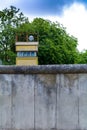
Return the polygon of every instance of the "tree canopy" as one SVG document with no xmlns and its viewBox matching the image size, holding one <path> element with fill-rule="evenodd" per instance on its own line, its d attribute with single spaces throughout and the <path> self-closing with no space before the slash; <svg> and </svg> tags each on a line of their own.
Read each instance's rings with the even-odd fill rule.
<svg viewBox="0 0 87 130">
<path fill-rule="evenodd" d="M 28 20 L 26 17 L 25 18 L 22 12 L 20 12 L 20 10 L 13 6 L 9 6 L 11 7 L 8 10 L 7 8 L 1 11 L 0 12 L 0 58 L 3 62 L 3 64 L 15 64 L 15 59 L 16 55 L 15 50 L 15 38 L 16 28 L 17 28 L 22 24 L 29 21 Z"/>
<path fill-rule="evenodd" d="M 76 46 L 77 48 L 77 43 L 78 43 L 76 38 L 72 36 L 69 36 L 69 35 L 66 31 L 64 27 L 57 22 L 56 23 L 46 20 L 45 20 L 41 18 L 35 18 L 32 23 L 22 24 L 18 30 L 18 31 L 25 32 L 23 31 L 30 32 L 28 31 L 33 32 L 37 32 L 39 39 L 39 48 L 38 52 L 39 64 L 70 64 L 70 63 L 72 64 L 76 63 L 77 54 L 78 52 Z"/>
</svg>

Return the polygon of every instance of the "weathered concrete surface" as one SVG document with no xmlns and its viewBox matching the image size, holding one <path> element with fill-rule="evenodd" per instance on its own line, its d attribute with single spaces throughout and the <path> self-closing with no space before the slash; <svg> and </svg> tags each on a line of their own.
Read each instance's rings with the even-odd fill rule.
<svg viewBox="0 0 87 130">
<path fill-rule="evenodd" d="M 40 129 L 44 130 L 48 129 L 46 130 L 55 129 L 56 127 L 56 104 L 57 106 L 56 101 L 56 83 L 55 85 L 56 81 L 56 75 L 37 75 L 35 81 L 36 81 L 35 86 L 35 129 L 38 129 L 36 130 Z"/>
<path fill-rule="evenodd" d="M 17 69 L 14 73 L 14 70 L 15 66 L 13 66 L 10 71 L 10 67 L 5 67 L 5 65 L 1 71 L 2 66 L 1 65 L 0 72 L 0 124 L 0 130 L 55 130 L 53 129 L 61 130 L 87 130 L 87 73 L 83 71 L 84 66 L 86 70 L 86 65 L 80 66 L 82 69 L 80 72 L 74 69 L 72 74 L 71 72 L 71 68 L 78 68 L 78 65 L 73 67 L 73 65 L 67 66 L 65 65 L 65 68 L 69 68 L 69 70 L 64 73 L 65 71 L 63 73 L 63 68 L 64 66 L 55 66 L 57 72 L 53 73 L 55 72 L 51 69 L 55 67 L 53 66 L 48 66 L 42 69 L 46 72 L 45 73 L 41 73 L 44 71 L 40 71 L 39 65 L 39 67 L 35 67 L 35 74 L 34 71 L 34 66 L 31 72 L 29 74 L 29 71 L 32 67 L 24 70 L 24 66 L 23 68 L 18 67 L 20 71 L 16 73 Z M 58 73 L 58 68 L 61 68 L 61 72 Z M 37 74 L 36 72 L 36 68 L 38 69 Z M 47 69 L 48 68 L 48 74 L 46 71 Z M 8 72 L 8 68 L 10 73 L 6 73 Z M 25 71 L 27 70 L 28 72 Z M 76 71 L 77 73 L 74 72 Z"/>
<path fill-rule="evenodd" d="M 64 73 L 63 74 L 67 73 L 71 74 L 69 73 L 87 73 L 87 64 L 82 65 L 80 64 L 76 65 L 75 63 L 74 65 L 70 64 L 71 65 L 45 65 L 31 66 L 8 66 L 0 65 L 0 74 L 57 74 L 62 73 L 60 74 Z"/>
<path fill-rule="evenodd" d="M 58 79 L 57 82 L 58 80 L 57 91 L 57 129 L 77 129 L 79 125 L 78 122 L 78 91 L 77 93 L 78 87 L 78 76 L 76 73 L 75 75 L 71 74 L 64 74 L 66 75 L 60 74 L 62 75 L 58 75 Z"/>
<path fill-rule="evenodd" d="M 0 129 L 5 128 L 11 128 L 11 90 L 12 86 L 11 84 L 12 78 L 11 80 L 11 75 L 7 76 L 9 75 L 0 75 Z"/>
<path fill-rule="evenodd" d="M 79 122 L 80 128 L 85 129 L 87 129 L 87 118 L 86 120 L 87 116 L 87 74 L 82 75 L 81 73 L 79 76 Z"/>
<path fill-rule="evenodd" d="M 34 129 L 34 77 L 31 75 L 15 75 L 11 78 L 13 78 L 12 85 L 13 90 L 12 93 L 12 128 L 17 129 Z"/>
</svg>

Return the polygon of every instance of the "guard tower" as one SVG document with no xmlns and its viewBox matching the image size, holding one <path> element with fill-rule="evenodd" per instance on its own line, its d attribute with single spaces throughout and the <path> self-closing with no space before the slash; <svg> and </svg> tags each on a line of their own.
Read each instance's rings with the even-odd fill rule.
<svg viewBox="0 0 87 130">
<path fill-rule="evenodd" d="M 21 34 L 17 34 L 16 37 L 16 43 L 15 43 L 17 55 L 16 60 L 16 65 L 38 65 L 38 59 L 37 55 L 38 49 L 38 39 L 37 34 L 28 33 L 30 34 L 26 33 L 19 33 Z"/>
</svg>

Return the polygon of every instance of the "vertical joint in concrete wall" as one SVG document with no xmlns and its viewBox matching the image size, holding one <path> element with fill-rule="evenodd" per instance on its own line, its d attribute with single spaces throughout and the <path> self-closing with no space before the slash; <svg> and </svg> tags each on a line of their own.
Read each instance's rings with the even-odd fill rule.
<svg viewBox="0 0 87 130">
<path fill-rule="evenodd" d="M 78 128 L 79 128 L 79 124 L 81 123 L 79 122 L 79 107 L 81 107 L 79 106 L 79 100 L 81 100 L 79 99 L 79 78 L 78 78 L 78 85 L 77 85 L 77 89 L 78 89 Z M 79 77 L 79 76 L 78 76 Z"/>
</svg>

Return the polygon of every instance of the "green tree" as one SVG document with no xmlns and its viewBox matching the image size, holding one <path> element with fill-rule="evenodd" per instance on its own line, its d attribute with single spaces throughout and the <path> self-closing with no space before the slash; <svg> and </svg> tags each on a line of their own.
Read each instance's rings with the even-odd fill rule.
<svg viewBox="0 0 87 130">
<path fill-rule="evenodd" d="M 23 24 L 19 30 L 24 31 L 30 32 L 29 31 L 33 32 L 37 32 L 39 37 L 39 48 L 38 52 L 39 64 L 72 64 L 76 63 L 77 56 L 78 52 L 76 46 L 77 48 L 77 39 L 75 37 L 71 36 L 70 37 L 68 33 L 67 33 L 65 28 L 57 22 L 54 23 L 50 21 L 42 19 L 43 18 L 35 18 L 33 21 L 33 22 L 27 24 Z"/>
<path fill-rule="evenodd" d="M 20 12 L 20 10 L 13 6 L 9 6 L 11 7 L 8 9 L 7 8 L 1 11 L 0 12 L 0 58 L 3 62 L 3 64 L 15 64 L 15 56 L 16 58 L 15 49 L 15 36 L 16 30 L 19 26 L 20 27 L 21 24 L 28 22 L 28 19 L 24 16 L 22 12 Z"/>
<path fill-rule="evenodd" d="M 79 52 L 79 55 L 77 61 L 78 64 L 87 64 L 87 50 L 82 51 L 84 52 Z"/>
</svg>

